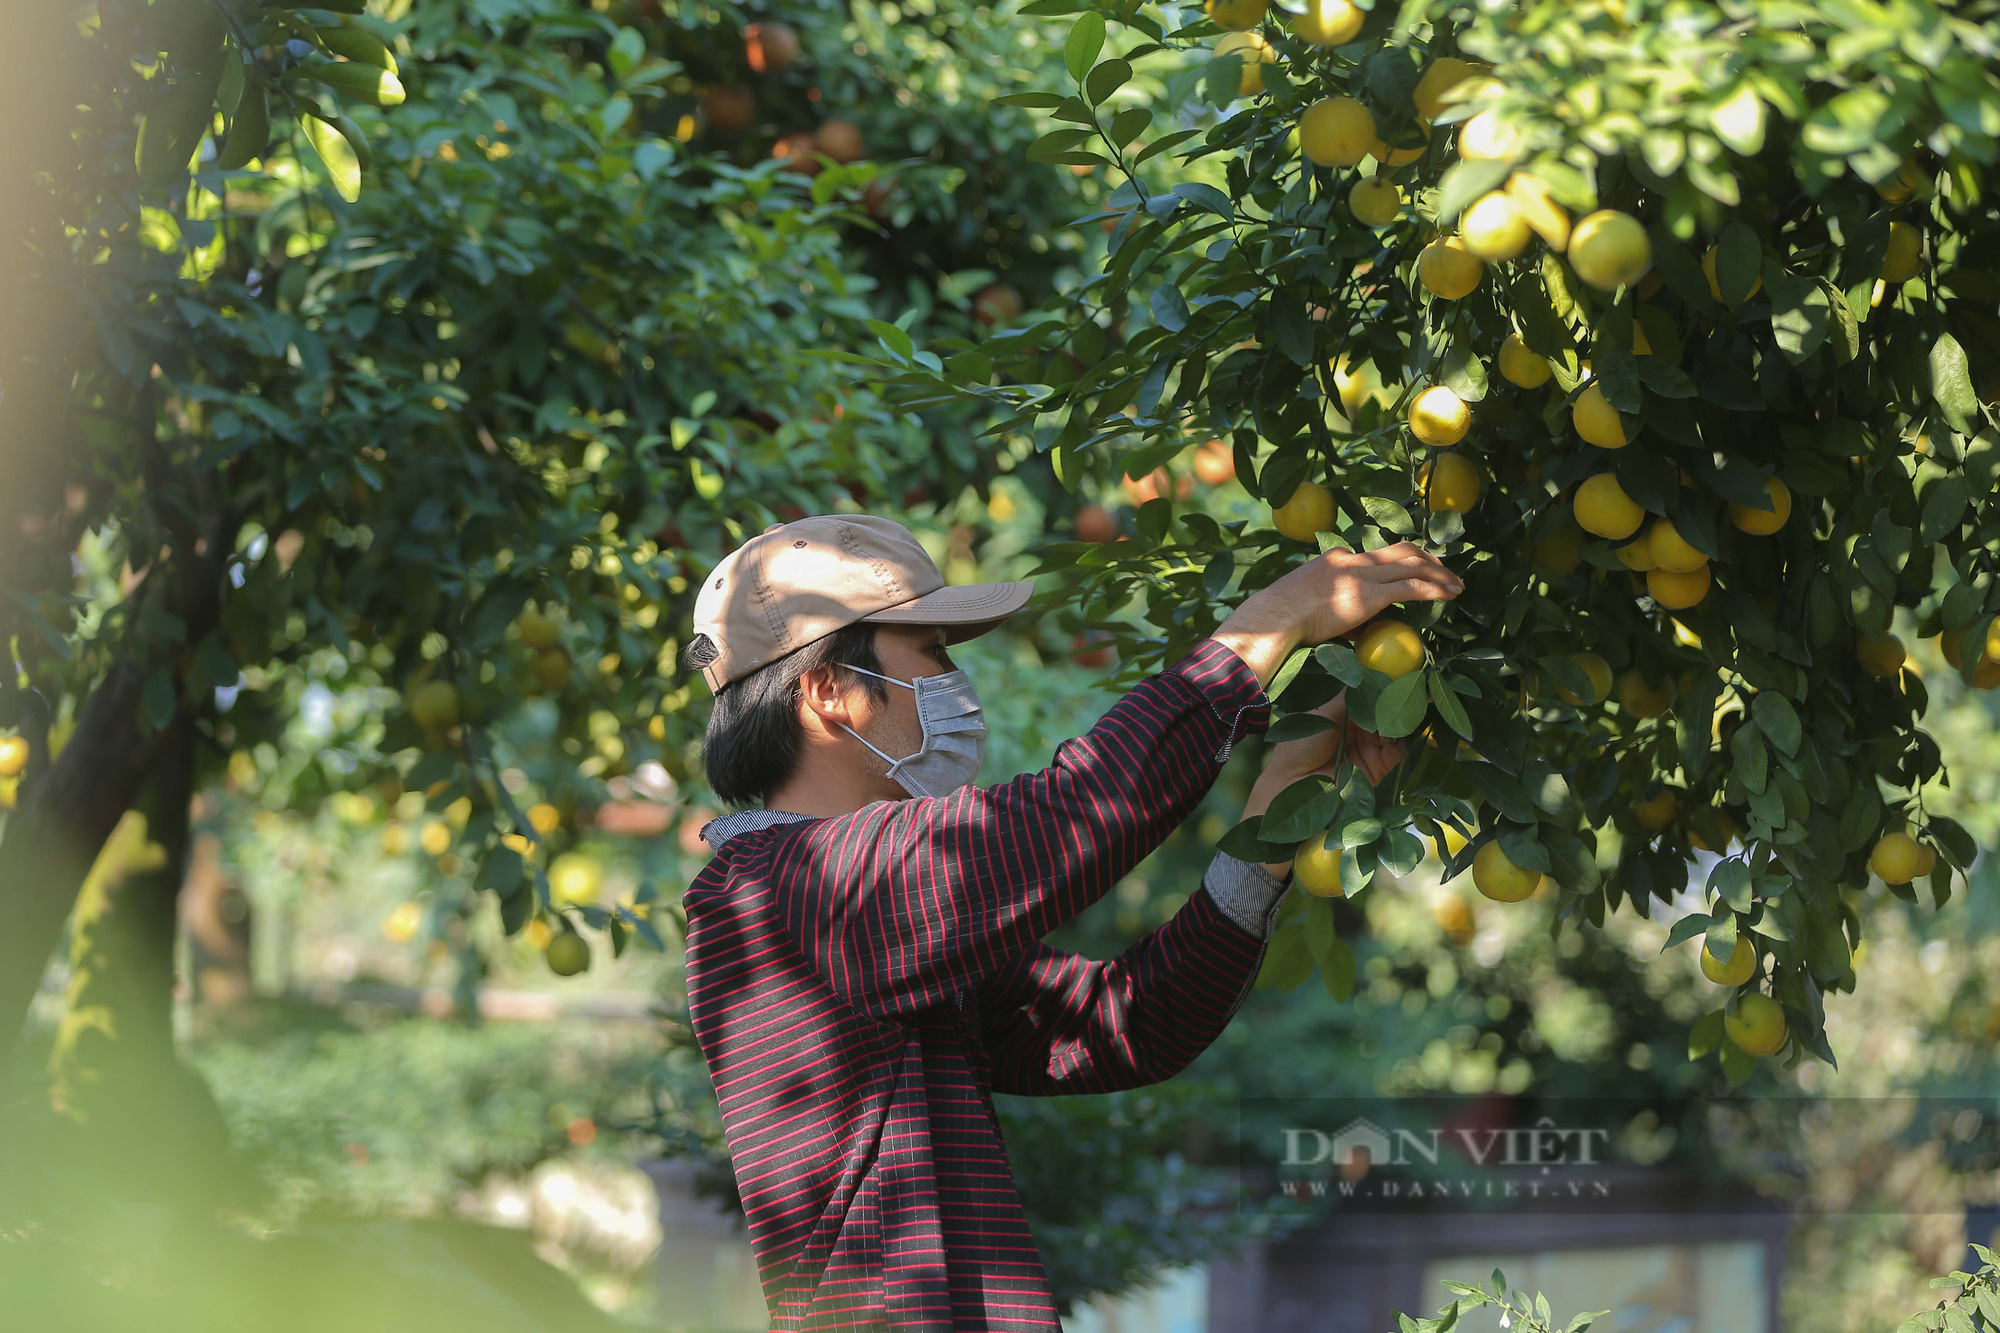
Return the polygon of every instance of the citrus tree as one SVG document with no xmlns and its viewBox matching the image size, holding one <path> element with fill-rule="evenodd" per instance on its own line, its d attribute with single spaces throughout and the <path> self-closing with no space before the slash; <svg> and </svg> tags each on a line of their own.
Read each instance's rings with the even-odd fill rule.
<svg viewBox="0 0 2000 1333">
<path fill-rule="evenodd" d="M 647 903 L 602 901 L 587 860 L 547 873 L 609 783 L 653 765 L 682 777 L 705 697 L 676 667 L 695 580 L 747 534 L 807 511 L 904 503 L 989 482 L 997 462 L 886 408 L 853 369 L 805 350 L 926 293 L 925 327 L 972 331 L 996 264 L 1038 253 L 1044 291 L 1062 258 L 1024 221 L 951 240 L 953 184 L 969 171 L 931 154 L 991 122 L 985 97 L 957 97 L 916 143 L 913 86 L 948 82 L 948 52 L 974 73 L 954 84 L 1000 91 L 1017 75 L 985 66 L 988 37 L 961 24 L 869 45 L 836 7 L 803 9 L 797 27 L 734 9 L 700 18 L 654 7 L 398 0 L 307 9 L 164 0 L 104 7 L 95 22 L 46 24 L 58 104 L 82 109 L 34 145 L 22 212 L 35 223 L 7 278 L 45 318 L 0 349 L 9 435 L 3 638 L 14 668 L 0 675 L 1 882 L 0 1013 L 22 1013 L 92 859 L 149 782 L 168 786 L 149 808 L 186 810 L 190 792 L 220 776 L 273 811 L 367 796 L 377 816 L 408 792 L 430 813 L 419 852 L 444 876 L 498 894 L 510 932 L 535 921 L 559 972 L 588 965 L 583 929 L 658 941 Z M 920 231 L 932 265 L 884 283 L 877 234 Z M 142 878 L 170 899 L 180 883 L 176 838 L 154 828 L 170 863 Z M 1032 184 L 1017 173 L 981 196 L 1012 215 Z M 1035 168 L 1045 202 L 1082 187 L 1054 164 Z M 293 728 L 301 701 L 331 697 L 330 728 Z M 744 123 L 718 124 L 717 86 L 746 92 Z M 811 154 L 782 148 L 802 123 L 822 133 Z M 860 105 L 871 88 L 901 110 L 875 118 Z M 531 697 L 532 725 L 507 729 Z"/>
<path fill-rule="evenodd" d="M 1351 714 L 1385 736 L 1422 739 L 1389 783 L 1308 778 L 1222 844 L 1261 861 L 1298 856 L 1300 885 L 1267 957 L 1266 983 L 1291 988 L 1317 968 L 1337 996 L 1351 990 L 1354 965 L 1324 902 L 1418 863 L 1428 836 L 1493 900 L 1551 893 L 1571 926 L 1675 900 L 1706 853 L 1700 908 L 1673 924 L 1672 945 L 1701 938 L 1705 972 L 1733 988 L 1726 1005 L 1695 1023 L 1689 1046 L 1741 1082 L 1761 1056 L 1834 1058 L 1823 1037 L 1824 995 L 1850 986 L 1870 872 L 1907 899 L 1925 877 L 1940 904 L 1977 852 L 1964 828 L 1924 809 L 1923 785 L 1946 778 L 1921 722 L 1932 687 L 1905 665 L 1904 634 L 1941 634 L 1960 689 L 2000 685 L 1992 567 L 2000 438 L 1979 392 L 2000 366 L 1986 169 L 2000 146 L 1999 26 L 1984 8 L 1917 3 L 1313 3 L 1301 12 L 1216 0 L 1205 11 L 1041 0 L 1030 12 L 1068 15 L 1067 86 L 1014 97 L 1052 118 L 1029 156 L 1099 169 L 1121 181 L 1094 223 L 1109 228 L 1100 272 L 1056 303 L 987 338 L 917 346 L 886 331 L 876 358 L 905 402 L 974 401 L 1000 415 L 994 431 L 1031 438 L 1072 491 L 1209 459 L 1232 470 L 1262 517 L 1230 522 L 1157 489 L 1119 534 L 1097 521 L 1044 551 L 1094 617 L 1137 607 L 1146 626 L 1119 634 L 1129 669 L 1168 661 L 1214 627 L 1231 602 L 1323 548 L 1423 541 L 1466 576 L 1467 592 L 1294 657 L 1273 683 L 1279 739 L 1325 728 L 1309 710 L 1346 687 Z"/>
</svg>

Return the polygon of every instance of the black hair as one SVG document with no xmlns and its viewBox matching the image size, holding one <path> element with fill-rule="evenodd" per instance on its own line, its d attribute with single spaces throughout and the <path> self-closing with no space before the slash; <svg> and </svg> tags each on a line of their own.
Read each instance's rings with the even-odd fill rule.
<svg viewBox="0 0 2000 1333">
<path fill-rule="evenodd" d="M 801 678 L 816 667 L 840 664 L 878 673 L 883 670 L 876 648 L 876 629 L 872 624 L 854 623 L 812 642 L 725 686 L 716 696 L 703 743 L 703 762 L 709 787 L 720 800 L 737 807 L 760 805 L 793 774 L 802 752 L 804 732 L 799 716 Z M 715 658 L 714 644 L 705 636 L 697 636 L 683 655 L 689 666 L 698 668 Z M 888 700 L 886 683 L 864 676 L 859 678 L 877 704 Z"/>
</svg>

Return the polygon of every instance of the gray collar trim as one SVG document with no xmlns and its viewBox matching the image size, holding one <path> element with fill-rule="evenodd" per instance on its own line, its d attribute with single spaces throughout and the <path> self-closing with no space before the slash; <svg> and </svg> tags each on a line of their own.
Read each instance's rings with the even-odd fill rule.
<svg viewBox="0 0 2000 1333">
<path fill-rule="evenodd" d="M 714 850 L 719 850 L 723 843 L 741 834 L 783 824 L 805 821 L 811 817 L 792 812 L 779 810 L 751 809 L 724 815 L 710 821 L 701 827 L 700 836 Z"/>
</svg>

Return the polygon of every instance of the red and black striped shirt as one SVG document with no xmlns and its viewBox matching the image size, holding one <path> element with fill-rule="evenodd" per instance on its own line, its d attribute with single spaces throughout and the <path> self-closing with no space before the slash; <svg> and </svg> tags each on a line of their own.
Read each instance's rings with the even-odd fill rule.
<svg viewBox="0 0 2000 1333">
<path fill-rule="evenodd" d="M 1101 897 L 1194 810 L 1239 738 L 1267 726 L 1270 704 L 1250 669 L 1213 639 L 1127 693 L 1085 736 L 1061 744 L 1050 767 L 1000 785 L 927 798 L 877 802 L 840 817 L 810 819 L 773 812 L 733 817 L 759 826 L 726 838 L 686 892 L 686 976 L 692 1025 L 711 1072 L 774 1330 L 880 1329 L 1012 1333 L 1060 1329 L 1055 1302 L 1016 1192 L 990 1094 L 1094 1093 L 1160 1082 L 1183 1069 L 1218 1036 L 1250 990 L 1265 944 L 1199 890 L 1171 920 L 1104 964 L 1046 946 L 1041 937 Z"/>
</svg>

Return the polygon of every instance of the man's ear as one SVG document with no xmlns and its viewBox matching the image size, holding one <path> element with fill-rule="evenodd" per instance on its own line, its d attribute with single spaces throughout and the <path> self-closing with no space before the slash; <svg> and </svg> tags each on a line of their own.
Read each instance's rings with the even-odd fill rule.
<svg viewBox="0 0 2000 1333">
<path fill-rule="evenodd" d="M 829 734 L 836 730 L 836 724 L 852 724 L 850 696 L 839 677 L 842 673 L 832 666 L 823 665 L 804 672 L 799 679 L 802 721 L 807 726 Z"/>
</svg>

